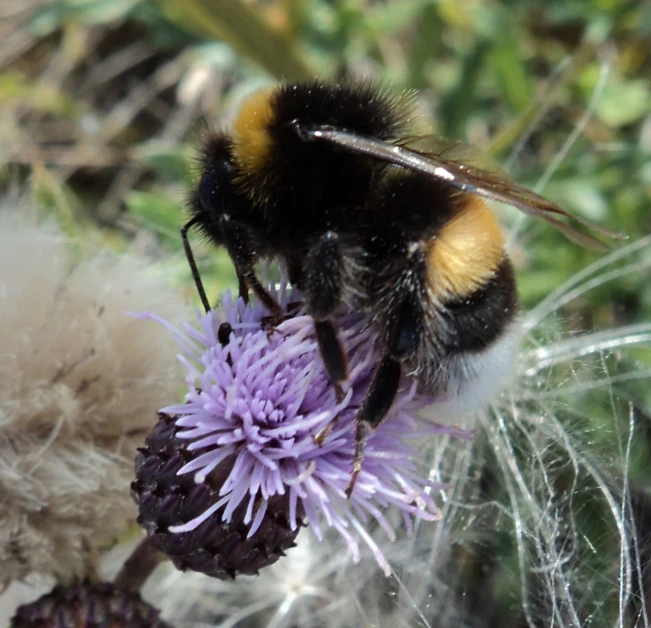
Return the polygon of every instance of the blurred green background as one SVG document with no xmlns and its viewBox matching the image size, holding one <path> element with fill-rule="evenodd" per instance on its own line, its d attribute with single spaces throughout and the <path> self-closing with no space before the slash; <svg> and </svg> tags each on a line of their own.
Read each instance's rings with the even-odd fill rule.
<svg viewBox="0 0 651 628">
<path fill-rule="evenodd" d="M 162 257 L 181 254 L 178 232 L 185 190 L 193 183 L 192 157 L 202 118 L 217 126 L 225 124 L 243 95 L 257 86 L 283 78 L 373 76 L 400 89 L 419 89 L 420 114 L 436 133 L 469 141 L 505 164 L 519 182 L 534 187 L 550 166 L 553 172 L 543 192 L 572 211 L 629 234 L 632 238 L 649 232 L 648 194 L 651 187 L 651 46 L 651 5 L 611 0 L 546 2 L 313 0 L 238 1 L 228 0 L 71 0 L 59 2 L 4 0 L 0 52 L 0 76 L 2 185 L 31 180 L 39 199 L 55 206 L 79 228 L 87 223 L 104 226 L 103 238 L 131 237 L 145 226 Z M 525 304 L 532 304 L 596 256 L 568 244 L 544 224 L 527 222 L 514 253 L 522 273 L 521 288 Z M 649 292 L 622 293 L 597 294 L 589 317 L 606 323 L 649 305 Z M 206 251 L 200 253 L 205 271 L 216 265 L 214 290 L 233 278 L 223 257 Z M 566 154 L 562 150 L 574 132 L 577 136 Z M 505 223 L 517 219 L 513 211 L 507 211 Z"/>
<path fill-rule="evenodd" d="M 184 199 L 194 180 L 193 149 L 203 124 L 226 125 L 242 97 L 256 87 L 282 79 L 372 77 L 401 89 L 418 89 L 420 114 L 436 133 L 469 141 L 500 161 L 520 183 L 536 188 L 571 211 L 638 239 L 650 232 L 651 150 L 651 3 L 616 0 L 491 1 L 487 0 L 73 0 L 63 1 L 3 0 L 0 7 L 0 187 L 10 191 L 27 185 L 43 210 L 55 214 L 73 236 L 118 249 L 138 248 L 167 269 L 187 297 L 197 302 L 179 239 Z M 599 256 L 572 245 L 541 221 L 523 220 L 514 209 L 499 208 L 505 224 L 519 227 L 513 250 L 524 306 L 531 306 Z M 651 285 L 648 255 L 638 271 L 606 283 L 573 301 L 561 314 L 566 330 L 581 331 L 651 321 Z M 629 472 L 641 487 L 651 482 L 649 352 L 641 350 L 614 356 L 610 373 L 637 373 L 618 387 L 618 395 L 634 404 L 643 438 L 636 441 Z M 226 255 L 194 241 L 199 264 L 211 296 L 236 282 Z M 509 592 L 499 594 L 505 605 L 502 625 L 520 625 L 522 618 Z M 598 437 L 608 411 L 595 405 L 585 429 Z M 507 575 L 496 584 L 497 592 L 509 582 Z"/>
</svg>

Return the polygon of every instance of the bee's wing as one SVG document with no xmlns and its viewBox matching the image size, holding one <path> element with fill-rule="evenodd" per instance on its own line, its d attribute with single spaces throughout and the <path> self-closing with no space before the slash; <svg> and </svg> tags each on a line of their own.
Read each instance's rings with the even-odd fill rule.
<svg viewBox="0 0 651 628">
<path fill-rule="evenodd" d="M 299 122 L 294 122 L 296 129 L 300 136 L 307 141 L 325 141 L 351 153 L 363 154 L 446 181 L 463 191 L 517 207 L 526 214 L 541 217 L 562 233 L 571 241 L 589 249 L 607 250 L 608 246 L 598 239 L 572 225 L 559 220 L 556 216 L 562 216 L 601 235 L 612 238 L 626 238 L 624 234 L 617 233 L 570 213 L 554 203 L 518 184 L 508 177 L 503 170 L 480 155 L 480 151 L 464 143 L 435 136 L 425 136 L 409 138 L 393 143 L 359 135 L 331 126 L 306 126 Z"/>
<path fill-rule="evenodd" d="M 516 183 L 497 162 L 472 145 L 456 140 L 434 135 L 427 135 L 418 137 L 409 137 L 395 143 L 403 148 L 416 153 L 426 160 L 448 169 L 456 180 L 450 182 L 455 186 L 478 195 L 517 207 L 526 214 L 540 217 L 562 233 L 571 241 L 586 248 L 601 250 L 609 249 L 605 243 L 573 226 L 559 220 L 550 214 L 561 215 L 601 235 L 612 238 L 627 238 L 624 234 L 614 232 L 571 213 L 538 194 Z"/>
<path fill-rule="evenodd" d="M 448 162 L 452 162 L 489 173 L 504 179 L 510 178 L 502 166 L 488 155 L 477 147 L 459 140 L 431 134 L 432 135 L 422 135 L 406 136 L 393 143 L 418 153 L 424 156 L 433 156 Z"/>
</svg>

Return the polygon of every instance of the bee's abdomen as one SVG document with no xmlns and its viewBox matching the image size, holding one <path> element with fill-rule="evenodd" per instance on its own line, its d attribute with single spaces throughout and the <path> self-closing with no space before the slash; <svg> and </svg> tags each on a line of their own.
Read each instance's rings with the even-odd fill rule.
<svg viewBox="0 0 651 628">
<path fill-rule="evenodd" d="M 490 281 L 504 261 L 505 256 L 502 230 L 493 213 L 481 199 L 470 195 L 458 196 L 454 212 L 429 239 L 427 245 L 427 262 L 429 287 L 437 299 L 442 302 L 461 300 L 471 296 L 479 289 Z"/>
<path fill-rule="evenodd" d="M 507 257 L 503 257 L 502 261 L 489 280 L 470 294 L 463 297 L 451 298 L 441 304 L 440 311 L 441 318 L 447 323 L 442 343 L 447 353 L 475 353 L 483 350 L 497 341 L 518 314 L 518 297 L 512 265 Z"/>
</svg>

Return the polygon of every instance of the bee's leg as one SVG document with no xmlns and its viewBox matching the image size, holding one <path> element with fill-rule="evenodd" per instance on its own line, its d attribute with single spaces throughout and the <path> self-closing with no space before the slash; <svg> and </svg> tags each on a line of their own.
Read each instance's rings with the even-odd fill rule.
<svg viewBox="0 0 651 628">
<path fill-rule="evenodd" d="M 236 271 L 238 282 L 238 295 L 247 305 L 249 302 L 249 287 L 244 277 L 237 268 Z"/>
<path fill-rule="evenodd" d="M 320 353 L 324 363 L 329 380 L 335 388 L 337 403 L 340 403 L 344 397 L 344 393 L 341 384 L 348 378 L 348 368 L 346 352 L 338 337 L 336 327 L 328 320 L 320 321 L 315 319 L 314 324 L 315 331 Z"/>
<path fill-rule="evenodd" d="M 255 254 L 251 246 L 251 240 L 244 225 L 232 220 L 229 215 L 223 214 L 219 219 L 218 224 L 224 245 L 235 266 L 240 286 L 240 293 L 245 292 L 245 286 L 249 287 L 264 306 L 270 313 L 273 321 L 280 322 L 283 316 L 282 307 L 272 295 L 262 285 L 255 274 L 254 266 L 255 260 Z"/>
<path fill-rule="evenodd" d="M 380 362 L 375 372 L 365 398 L 356 417 L 356 424 L 355 449 L 353 461 L 353 469 L 349 483 L 345 491 L 347 498 L 351 495 L 358 476 L 362 469 L 364 447 L 369 432 L 377 428 L 383 421 L 389 411 L 397 392 L 401 375 L 401 363 L 389 355 L 385 355 Z"/>
<path fill-rule="evenodd" d="M 290 257 L 285 258 L 287 277 L 287 279 L 291 285 L 300 291 L 303 292 L 304 283 L 302 279 L 303 275 L 303 271 L 304 257 L 302 256 L 297 259 L 293 259 Z M 288 314 L 292 312 L 297 313 L 304 305 L 302 298 L 297 296 L 297 300 L 292 301 L 287 303 L 286 308 Z"/>
<path fill-rule="evenodd" d="M 395 398 L 399 385 L 401 373 L 401 363 L 389 355 L 385 355 L 377 367 L 365 398 L 358 412 L 356 419 L 358 423 L 362 423 L 372 430 L 380 426 L 388 413 Z"/>
<path fill-rule="evenodd" d="M 419 346 L 423 327 L 422 312 L 417 299 L 419 287 L 417 282 L 403 297 L 396 307 L 389 313 L 387 328 L 387 351 L 377 367 L 364 400 L 356 416 L 357 427 L 352 475 L 345 492 L 349 498 L 352 493 L 356 480 L 362 469 L 363 451 L 368 433 L 381 425 L 390 410 L 398 390 L 401 376 L 401 362 L 414 356 Z"/>
<path fill-rule="evenodd" d="M 340 384 L 348 378 L 348 366 L 346 352 L 338 337 L 336 329 L 330 319 L 341 302 L 344 276 L 343 266 L 344 260 L 338 236 L 334 231 L 327 231 L 310 248 L 305 262 L 304 287 L 308 311 L 314 320 L 315 332 L 321 355 L 329 378 L 335 389 L 338 401 L 343 400 L 343 390 Z"/>
<path fill-rule="evenodd" d="M 202 304 L 206 312 L 209 312 L 211 308 L 205 291 L 187 235 L 189 229 L 200 221 L 198 216 L 197 216 L 185 224 L 181 229 L 181 236 L 186 257 Z"/>
</svg>

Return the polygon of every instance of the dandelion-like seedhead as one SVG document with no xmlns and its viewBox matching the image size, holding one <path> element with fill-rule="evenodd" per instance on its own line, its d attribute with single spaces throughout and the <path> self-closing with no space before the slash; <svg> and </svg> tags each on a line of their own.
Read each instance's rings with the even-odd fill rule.
<svg viewBox="0 0 651 628">
<path fill-rule="evenodd" d="M 188 534 L 212 518 L 230 524 L 237 509 L 243 510 L 243 520 L 252 538 L 264 520 L 270 500 L 285 495 L 289 527 L 297 531 L 303 517 L 319 540 L 330 526 L 344 538 L 355 563 L 360 560 L 360 538 L 369 548 L 387 576 L 392 571 L 381 549 L 368 530 L 371 521 L 376 521 L 392 541 L 398 535 L 384 512 L 390 507 L 400 510 L 406 531 L 411 534 L 414 519 L 434 521 L 441 517 L 433 496 L 443 486 L 419 475 L 414 459 L 419 455 L 414 442 L 426 436 L 445 434 L 469 438 L 467 431 L 421 419 L 418 412 L 432 400 L 416 391 L 416 383 L 406 378 L 386 421 L 369 437 L 364 449 L 363 466 L 350 499 L 344 494 L 352 473 L 356 428 L 354 417 L 363 399 L 380 354 L 376 334 L 367 317 L 351 314 L 338 319 L 340 336 L 348 352 L 350 377 L 343 400 L 338 403 L 320 358 L 311 317 L 290 311 L 296 299 L 281 286 L 276 296 L 289 315 L 273 332 L 267 328 L 267 312 L 259 303 L 247 304 L 226 294 L 219 308 L 199 317 L 199 327 L 189 326 L 173 332 L 184 353 L 180 358 L 188 370 L 186 403 L 163 408 L 162 412 L 175 417 L 175 437 L 186 441 L 192 456 L 178 471 L 179 476 L 192 475 L 196 484 L 207 483 L 215 471 L 224 476 L 224 461 L 229 465 L 214 502 L 191 519 L 169 526 L 170 534 Z M 315 440 L 316 435 L 330 426 L 331 431 L 321 446 Z"/>
<path fill-rule="evenodd" d="M 136 511 L 128 493 L 133 457 L 151 426 L 158 400 L 177 393 L 178 366 L 174 363 L 175 344 L 163 330 L 125 316 L 125 310 L 155 307 L 175 321 L 184 309 L 162 275 L 154 271 L 150 260 L 125 253 L 119 256 L 73 241 L 53 222 L 38 222 L 35 209 L 2 200 L 0 212 L 0 585 L 32 575 L 56 576 L 61 583 L 93 573 L 99 554 L 132 526 Z"/>
</svg>

